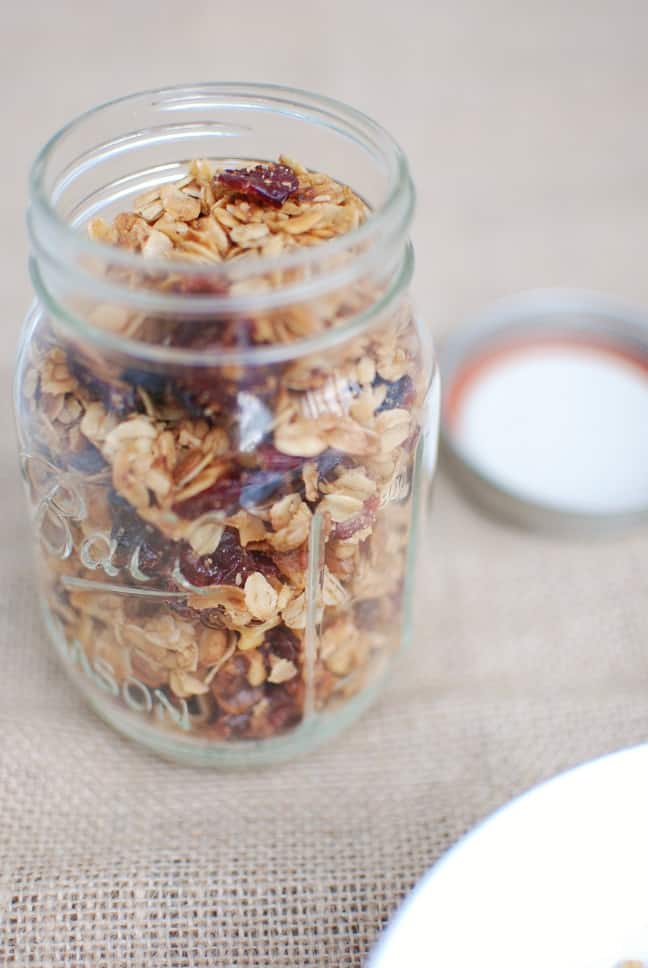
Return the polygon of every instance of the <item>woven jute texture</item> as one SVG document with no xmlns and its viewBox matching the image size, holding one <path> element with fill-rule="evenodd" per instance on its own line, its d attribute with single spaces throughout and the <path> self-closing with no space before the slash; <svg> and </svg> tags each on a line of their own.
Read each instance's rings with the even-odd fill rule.
<svg viewBox="0 0 648 968">
<path fill-rule="evenodd" d="M 420 567 L 416 642 L 373 711 L 326 749 L 284 766 L 249 773 L 221 774 L 172 766 L 122 740 L 89 712 L 61 672 L 44 635 L 35 606 L 28 533 L 17 475 L 6 471 L 4 537 L 1 548 L 3 674 L 0 681 L 0 965 L 191 968 L 245 966 L 354 966 L 363 964 L 383 925 L 421 874 L 473 824 L 516 793 L 570 765 L 645 738 L 648 732 L 648 664 L 646 660 L 648 547 L 640 535 L 594 543 L 541 538 L 510 530 L 480 517 L 442 480 L 436 489 Z M 12 468 L 13 454 L 8 442 L 3 452 L 3 468 Z"/>
<path fill-rule="evenodd" d="M 383 925 L 421 874 L 472 825 L 514 795 L 564 768 L 648 737 L 648 537 L 646 533 L 593 542 L 534 537 L 483 519 L 441 478 L 423 547 L 415 644 L 377 705 L 355 727 L 318 753 L 277 769 L 232 776 L 166 765 L 116 736 L 86 709 L 56 664 L 35 607 L 25 506 L 19 488 L 9 415 L 10 362 L 20 319 L 28 303 L 24 218 L 27 166 L 51 131 L 94 103 L 141 88 L 212 78 L 280 81 L 338 96 L 377 117 L 400 140 L 412 162 L 419 198 L 416 228 L 418 306 L 437 334 L 497 297 L 537 286 L 572 285 L 590 287 L 648 306 L 645 200 L 648 137 L 645 123 L 647 5 L 631 0 L 525 0 L 409 0 L 385 10 L 374 0 L 209 2 L 197 0 L 187 9 L 165 0 L 51 3 L 24 0 L 4 5 L 0 36 L 4 150 L 0 152 L 2 323 L 0 338 L 0 588 L 0 967 L 75 968 L 355 968 L 363 964 Z"/>
</svg>

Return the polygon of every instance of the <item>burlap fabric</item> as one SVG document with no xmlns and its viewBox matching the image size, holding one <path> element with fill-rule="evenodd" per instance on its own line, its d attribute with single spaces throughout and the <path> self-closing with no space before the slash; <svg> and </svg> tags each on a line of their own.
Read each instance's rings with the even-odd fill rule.
<svg viewBox="0 0 648 968">
<path fill-rule="evenodd" d="M 376 709 L 329 747 L 290 765 L 250 774 L 216 774 L 171 766 L 122 741 L 88 712 L 60 671 L 44 638 L 34 606 L 26 529 L 18 513 L 7 515 L 2 553 L 4 672 L 1 682 L 0 964 L 26 965 L 268 966 L 359 965 L 386 919 L 424 870 L 471 825 L 518 791 L 574 763 L 647 737 L 646 699 L 646 543 L 638 538 L 595 544 L 547 540 L 505 530 L 471 512 L 444 484 L 438 488 L 423 564 L 425 579 L 419 602 L 416 643 Z M 13 478 L 8 496 L 12 509 L 21 506 Z"/>
<path fill-rule="evenodd" d="M 200 77 L 267 78 L 319 89 L 356 102 L 392 128 L 409 151 L 419 183 L 419 302 L 437 330 L 496 295 L 533 285 L 579 283 L 648 302 L 643 194 L 648 146 L 641 118 L 646 96 L 645 30 L 648 7 L 633 3 L 414 2 L 397 17 L 379 17 L 376 2 L 328 2 L 325 9 L 287 0 L 273 18 L 266 3 L 209 4 L 200 0 L 184 12 L 164 1 L 46 4 L 25 0 L 4 12 L 0 69 L 8 97 L 3 118 L 5 151 L 0 156 L 3 226 L 0 244 L 5 329 L 0 354 L 4 389 L 0 451 L 2 477 L 0 743 L 0 965 L 190 968 L 359 966 L 397 904 L 428 866 L 473 824 L 519 791 L 569 766 L 648 737 L 648 537 L 644 532 L 596 542 L 542 538 L 507 529 L 480 516 L 441 478 L 424 542 L 415 645 L 374 710 L 332 745 L 293 764 L 250 774 L 217 774 L 169 766 L 116 736 L 87 710 L 63 675 L 44 636 L 35 603 L 25 509 L 16 472 L 9 408 L 10 358 L 28 291 L 22 218 L 26 166 L 44 136 L 74 113 L 119 91 Z"/>
</svg>

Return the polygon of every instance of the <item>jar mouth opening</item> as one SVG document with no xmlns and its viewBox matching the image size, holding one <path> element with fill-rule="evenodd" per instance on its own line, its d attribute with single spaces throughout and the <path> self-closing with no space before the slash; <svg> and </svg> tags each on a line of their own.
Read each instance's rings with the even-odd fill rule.
<svg viewBox="0 0 648 968">
<path fill-rule="evenodd" d="M 372 209 L 364 222 L 349 232 L 311 247 L 300 248 L 274 256 L 257 256 L 232 263 L 200 263 L 179 260 L 173 262 L 173 274 L 194 278 L 198 274 L 208 280 L 249 276 L 312 266 L 327 257 L 384 239 L 405 238 L 413 215 L 415 194 L 407 160 L 399 145 L 383 127 L 363 113 L 335 99 L 288 86 L 237 82 L 209 82 L 145 90 L 107 101 L 77 116 L 50 138 L 35 158 L 29 176 L 30 208 L 30 233 L 35 237 L 35 224 L 43 226 L 49 237 L 49 254 L 64 254 L 65 262 L 94 257 L 112 265 L 135 271 L 162 272 L 169 270 L 169 260 L 149 258 L 85 236 L 74 221 L 69 221 L 57 211 L 55 200 L 77 175 L 94 164 L 92 152 L 99 148 L 118 153 L 134 147 L 133 139 L 143 133 L 142 129 L 93 147 L 88 154 L 80 156 L 60 174 L 52 192 L 46 186 L 56 149 L 94 118 L 117 107 L 146 103 L 162 111 L 178 111 L 218 106 L 275 113 L 298 119 L 312 120 L 356 142 L 387 170 L 386 192 L 380 204 Z M 226 311 L 228 296 L 211 294 L 198 297 L 206 310 Z"/>
<path fill-rule="evenodd" d="M 43 283 L 36 260 L 29 259 L 29 270 L 38 303 L 76 337 L 90 341 L 102 350 L 126 355 L 152 365 L 184 365 L 197 368 L 230 365 L 266 365 L 292 361 L 303 356 L 328 350 L 362 333 L 381 314 L 387 312 L 398 297 L 410 284 L 414 268 L 414 255 L 412 245 L 408 242 L 405 247 L 403 256 L 387 288 L 369 308 L 351 317 L 342 325 L 325 330 L 314 336 L 283 343 L 251 346 L 243 349 L 191 350 L 135 340 L 91 325 L 56 302 Z"/>
</svg>

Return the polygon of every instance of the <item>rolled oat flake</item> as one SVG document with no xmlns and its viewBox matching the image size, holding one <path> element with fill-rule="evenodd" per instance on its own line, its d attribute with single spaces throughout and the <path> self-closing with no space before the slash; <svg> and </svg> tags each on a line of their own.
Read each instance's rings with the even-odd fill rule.
<svg viewBox="0 0 648 968">
<path fill-rule="evenodd" d="M 524 526 L 587 531 L 605 529 L 634 522 L 648 515 L 648 318 L 594 294 L 552 290 L 525 293 L 498 304 L 470 325 L 458 328 L 440 353 L 444 389 L 441 428 L 444 457 L 456 480 L 471 498 L 491 512 Z"/>
</svg>

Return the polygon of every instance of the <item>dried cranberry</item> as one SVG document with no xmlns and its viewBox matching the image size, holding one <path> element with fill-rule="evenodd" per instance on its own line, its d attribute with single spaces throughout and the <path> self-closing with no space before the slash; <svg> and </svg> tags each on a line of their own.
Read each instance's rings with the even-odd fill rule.
<svg viewBox="0 0 648 968">
<path fill-rule="evenodd" d="M 301 468 L 304 462 L 304 458 L 285 455 L 278 451 L 272 444 L 264 443 L 258 447 L 256 452 L 260 466 L 265 470 L 284 471 L 289 471 Z"/>
<path fill-rule="evenodd" d="M 241 738 L 246 736 L 250 730 L 251 718 L 249 714 L 244 714 L 227 716 L 224 721 L 224 738 L 229 738 L 236 737 Z"/>
<path fill-rule="evenodd" d="M 139 544 L 138 551 L 138 558 L 137 563 L 140 571 L 148 577 L 154 577 L 161 574 L 165 569 L 168 564 L 169 550 L 159 543 L 157 547 L 144 540 Z"/>
<path fill-rule="evenodd" d="M 197 274 L 195 275 L 186 275 L 179 279 L 175 280 L 169 287 L 169 291 L 190 294 L 223 295 L 227 293 L 228 289 L 228 284 L 226 280 L 218 276 L 211 276 L 203 274 Z"/>
<path fill-rule="evenodd" d="M 363 510 L 345 521 L 336 523 L 332 531 L 332 535 L 336 538 L 342 540 L 350 537 L 358 531 L 368 527 L 374 523 L 379 505 L 379 498 L 376 494 L 364 501 Z"/>
<path fill-rule="evenodd" d="M 300 678 L 296 677 L 283 684 L 265 684 L 265 695 L 269 702 L 269 708 L 266 714 L 267 721 L 272 733 L 277 733 L 295 726 L 301 721 L 303 714 L 303 684 Z"/>
<path fill-rule="evenodd" d="M 172 506 L 172 510 L 182 518 L 188 520 L 194 520 L 207 512 L 215 510 L 224 511 L 235 511 L 240 503 L 243 483 L 240 476 L 226 476 L 220 478 L 208 488 L 182 502 L 178 502 Z"/>
<path fill-rule="evenodd" d="M 274 562 L 280 574 L 284 576 L 294 583 L 303 580 L 303 576 L 307 569 L 308 565 L 308 551 L 306 543 L 299 548 L 285 553 L 275 553 L 273 557 Z"/>
<path fill-rule="evenodd" d="M 118 567 L 128 567 L 134 551 L 138 548 L 138 562 L 140 570 L 149 577 L 170 576 L 174 552 L 173 544 L 167 542 L 163 535 L 151 525 L 143 521 L 132 506 L 115 491 L 110 490 L 108 495 L 112 520 L 111 537 L 115 543 L 115 549 L 112 556 L 113 563 Z"/>
<path fill-rule="evenodd" d="M 80 357 L 70 353 L 68 357 L 68 365 L 70 372 L 87 392 L 94 398 L 102 402 L 108 411 L 122 417 L 141 408 L 142 404 L 133 387 L 118 380 L 109 380 L 101 379 Z"/>
<path fill-rule="evenodd" d="M 226 528 L 217 549 L 211 555 L 199 556 L 187 545 L 183 546 L 179 558 L 180 571 L 187 580 L 198 587 L 202 587 L 215 584 L 237 584 L 237 579 L 243 583 L 252 572 L 259 571 L 267 577 L 276 577 L 278 573 L 272 559 L 260 552 L 249 552 L 241 547 L 236 529 Z"/>
<path fill-rule="evenodd" d="M 186 545 L 179 554 L 179 569 L 184 578 L 193 585 L 200 587 L 212 585 L 235 583 L 237 575 L 241 573 L 243 566 L 243 560 L 237 553 L 233 553 L 224 567 L 222 557 L 215 553 L 210 555 L 200 556 Z"/>
<path fill-rule="evenodd" d="M 290 167 L 280 164 L 258 165 L 253 168 L 243 169 L 232 169 L 222 172 L 216 177 L 216 181 L 240 194 L 248 196 L 259 202 L 267 202 L 279 208 L 290 195 L 297 191 L 299 185 L 297 177 Z"/>
<path fill-rule="evenodd" d="M 389 382 L 380 380 L 378 385 L 387 385 L 387 390 L 385 398 L 376 413 L 391 409 L 398 408 L 408 408 L 413 404 L 415 397 L 415 392 L 413 383 L 409 375 L 405 375 L 393 382 Z"/>
<path fill-rule="evenodd" d="M 177 320 L 173 330 L 166 339 L 165 343 L 177 348 L 208 351 L 226 348 L 245 348 L 253 342 L 254 326 L 254 321 L 246 317 L 234 317 L 217 318 L 206 321 L 204 319 L 187 317 Z"/>
<path fill-rule="evenodd" d="M 237 716 L 248 712 L 263 696 L 263 688 L 250 686 L 247 678 L 250 664 L 249 658 L 243 653 L 236 653 L 224 664 L 215 677 L 212 684 L 212 693 L 220 709 L 231 715 Z"/>
<path fill-rule="evenodd" d="M 209 349 L 222 345 L 222 323 L 218 320 L 212 320 L 207 321 L 190 317 L 176 318 L 164 336 L 163 341 L 165 345 L 181 349 Z"/>
<path fill-rule="evenodd" d="M 299 641 L 296 635 L 285 626 L 277 626 L 266 633 L 263 651 L 272 653 L 280 658 L 295 662 L 299 654 Z"/>
</svg>

